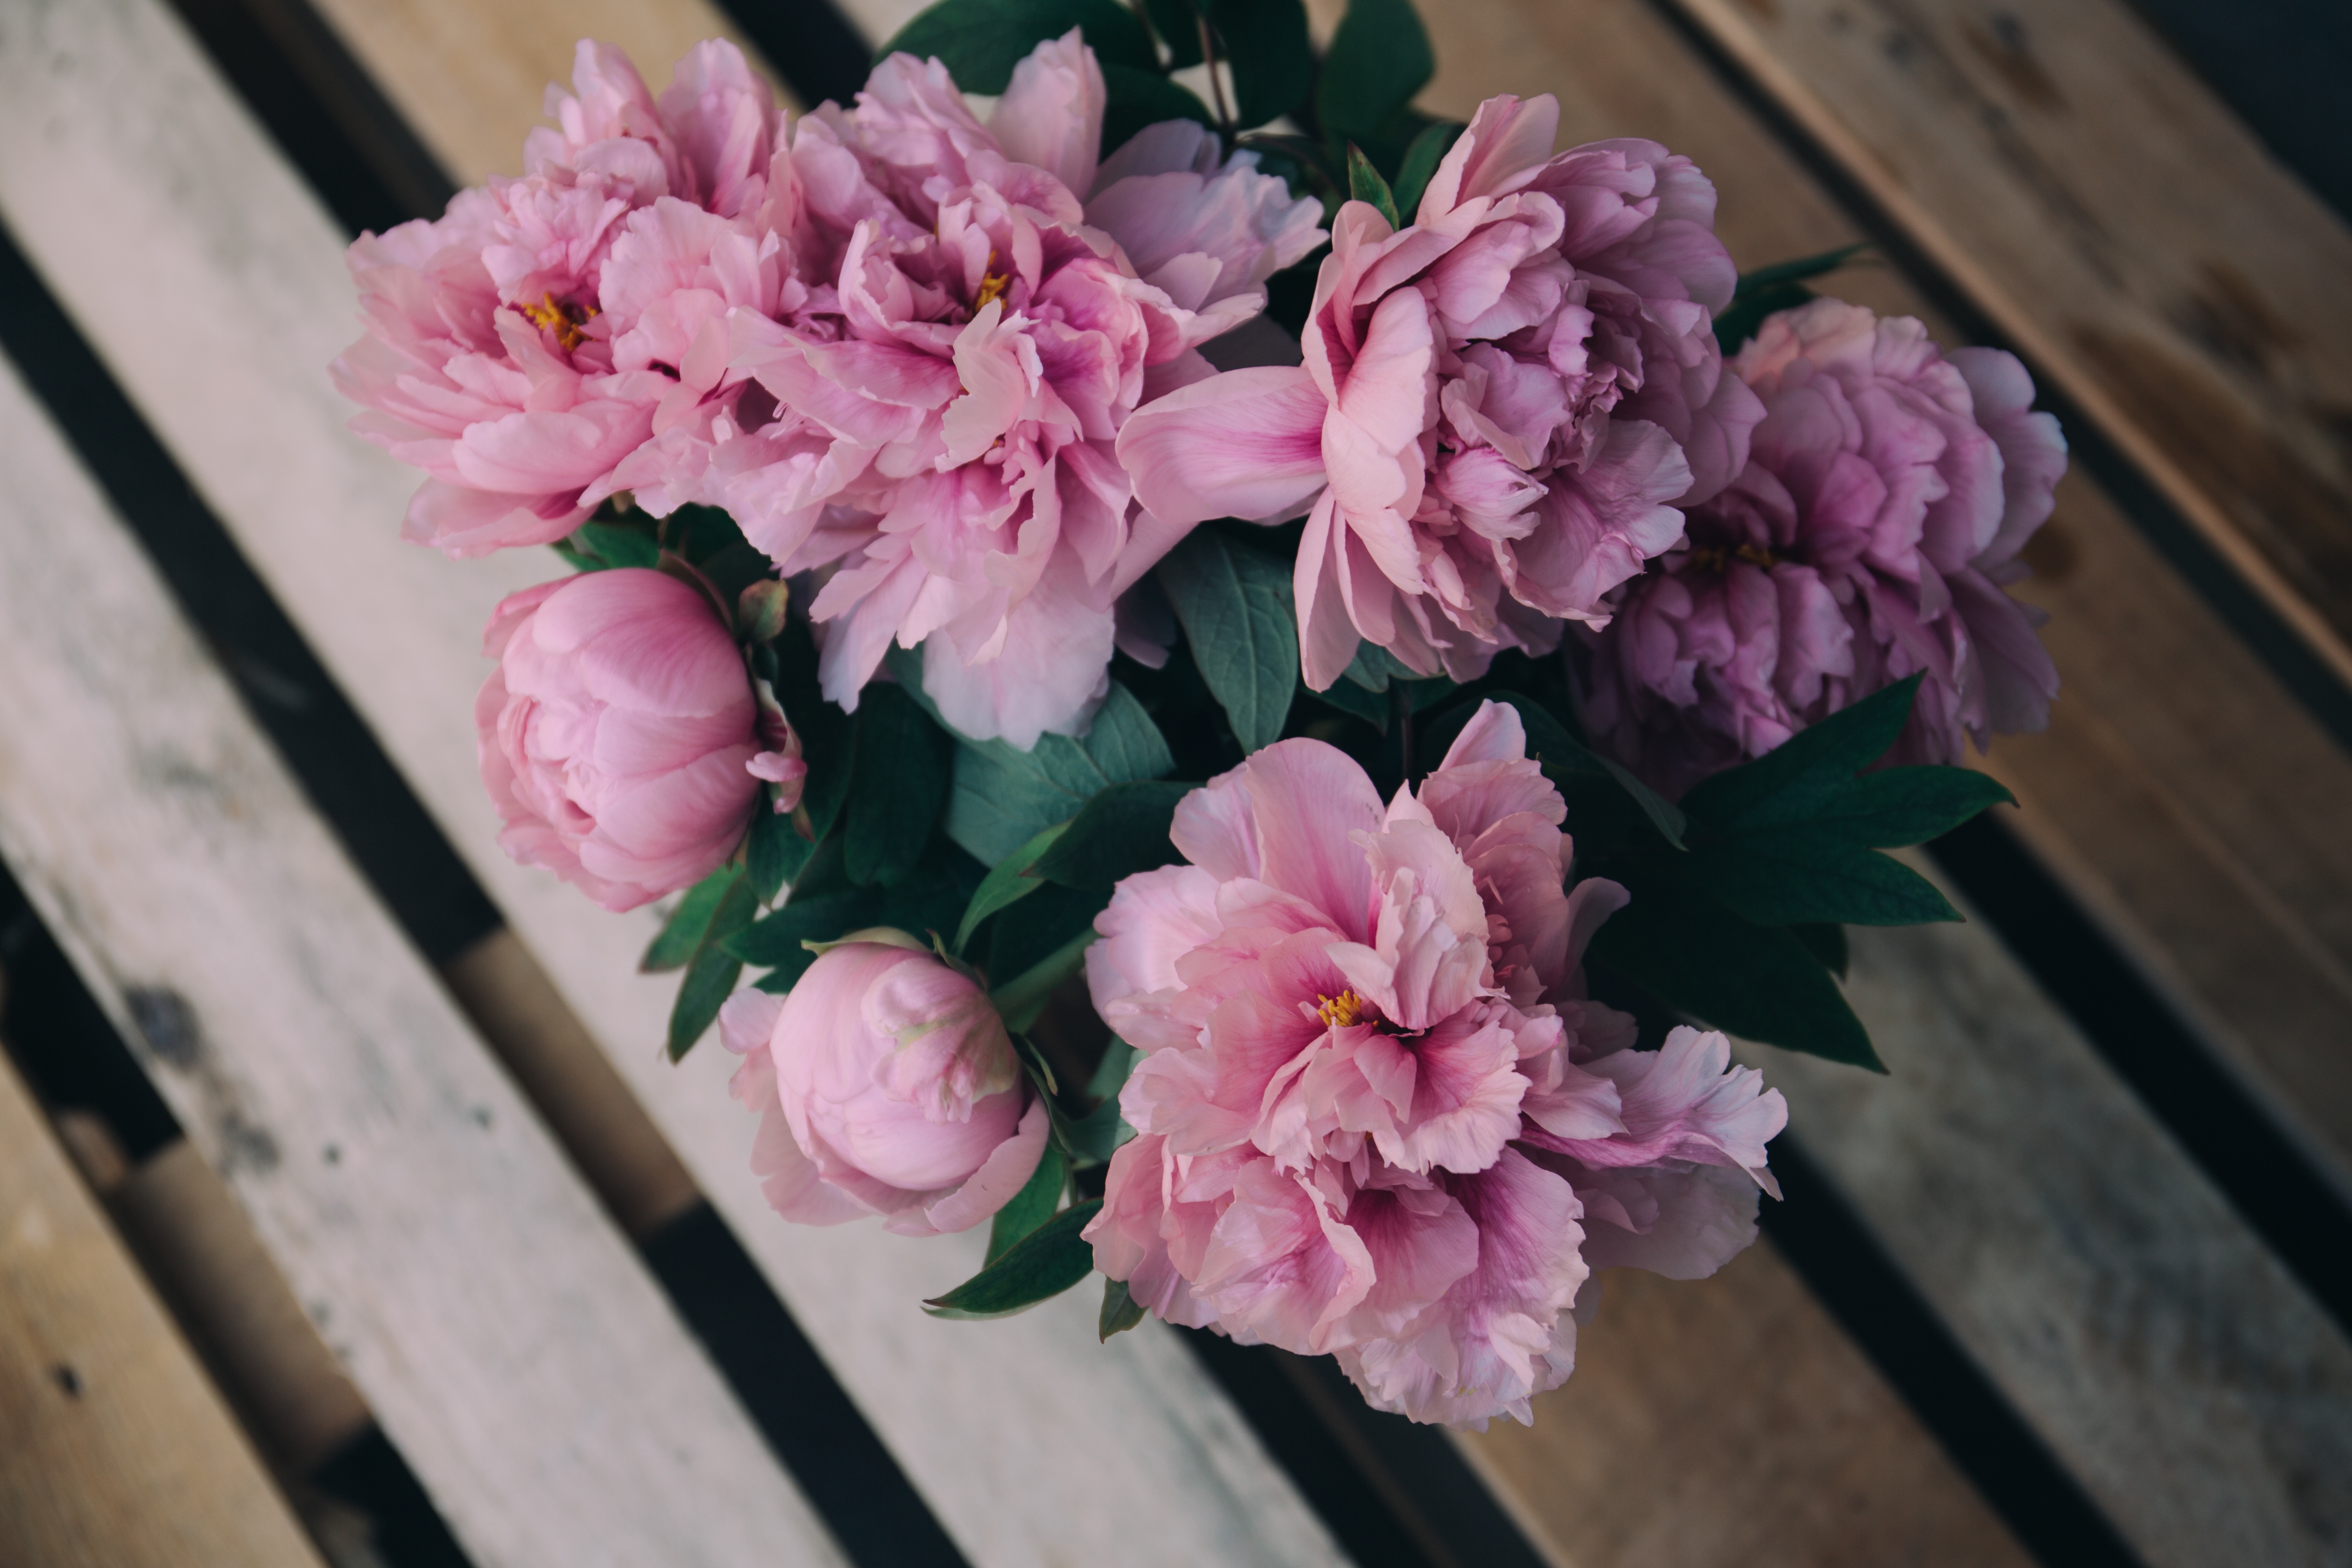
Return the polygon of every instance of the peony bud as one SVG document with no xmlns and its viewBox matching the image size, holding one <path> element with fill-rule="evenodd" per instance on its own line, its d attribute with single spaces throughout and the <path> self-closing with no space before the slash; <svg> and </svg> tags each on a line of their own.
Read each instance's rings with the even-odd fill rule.
<svg viewBox="0 0 2352 1568">
<path fill-rule="evenodd" d="M 748 991 L 732 997 L 719 1015 L 722 1041 L 746 1059 L 733 1084 L 737 1099 L 764 1115 L 752 1161 L 772 1205 L 788 1219 L 822 1226 L 881 1213 L 888 1229 L 911 1236 L 961 1231 L 989 1218 L 1021 1189 L 1036 1168 L 1049 1131 L 1046 1107 L 1028 1090 L 1003 1022 L 978 984 L 898 931 L 876 931 L 834 946 L 820 956 L 785 997 Z"/>
<path fill-rule="evenodd" d="M 761 784 L 747 765 L 762 751 L 755 699 L 740 655 L 703 595 L 654 570 L 619 569 L 581 575 L 522 591 L 500 604 L 485 637 L 485 652 L 500 660 L 476 701 L 479 761 L 486 786 L 507 825 L 499 843 L 518 861 L 552 871 L 611 910 L 626 910 L 698 881 L 727 859 L 745 833 Z"/>
</svg>

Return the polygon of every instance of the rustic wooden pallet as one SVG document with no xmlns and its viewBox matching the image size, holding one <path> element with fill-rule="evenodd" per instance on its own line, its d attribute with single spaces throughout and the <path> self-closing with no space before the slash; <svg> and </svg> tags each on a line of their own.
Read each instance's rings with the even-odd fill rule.
<svg viewBox="0 0 2352 1568">
<path fill-rule="evenodd" d="M 1089 1311 L 1069 1300 L 961 1342 L 907 1309 L 968 1265 L 952 1246 L 783 1229 L 761 1205 L 709 1050 L 676 1071 L 653 1059 L 666 996 L 631 972 L 647 921 L 610 919 L 498 856 L 471 762 L 472 640 L 496 596 L 549 573 L 519 558 L 452 566 L 392 538 L 410 478 L 347 437 L 318 370 L 351 330 L 332 226 L 154 0 L 102 0 L 0 16 L 0 214 L 368 721 L 509 923 L 446 969 L 447 982 L 616 1218 L 641 1235 L 704 1193 L 723 1212 L 968 1559 L 981 1564 L 1117 1552 L 1152 1561 L 1336 1562 L 1330 1538 L 1170 1335 L 1134 1335 L 1094 1353 Z M 1808 1150 L 2003 1394 L 2148 1564 L 2340 1561 L 2352 1530 L 2328 1481 L 2352 1467 L 2352 1352 L 2333 1322 L 1981 924 L 1860 939 L 1852 993 L 1897 1072 L 1892 1084 L 1766 1052 Z M 2352 994 L 2352 840 L 2334 819 L 2352 791 L 2352 762 L 2089 479 L 2075 476 L 2035 558 L 2067 687 L 2048 735 L 2000 745 L 1990 763 L 2028 804 L 2020 830 L 2158 989 L 2336 1182 L 2352 1168 L 2352 1086 L 2341 1050 Z M 1576 1380 L 1538 1405 L 1538 1425 L 1465 1439 L 1463 1450 L 1538 1548 L 1560 1563 L 2021 1562 L 2027 1554 L 1886 1382 L 1769 1247 L 1710 1281 L 1664 1288 L 1612 1280 Z M 1662 14 L 1633 0 L 1481 0 L 1427 10 L 1442 68 L 1423 104 L 1457 116 L 1490 91 L 1559 91 L 1570 138 L 1648 133 L 1699 158 L 1726 193 L 1721 228 L 1744 263 L 1811 252 L 1858 236 L 1857 223 Z M 2106 383 L 2079 332 L 2069 360 L 2011 296 L 2075 286 L 2056 262 L 1972 251 L 2017 196 L 1885 161 L 1848 171 L 2251 578 L 2330 658 L 2323 598 L 2278 542 L 2315 552 L 2327 531 L 2189 452 L 2167 469 L 2134 442 L 2160 423 Z M 688 0 L 579 16 L 535 0 L 318 0 L 351 52 L 458 178 L 511 166 L 536 79 L 562 75 L 575 28 L 619 37 L 652 68 L 726 22 Z M 2106 50 L 2236 162 L 2244 134 L 2195 86 L 2081 0 L 2019 47 L 1990 13 L 1880 5 L 1872 25 L 1975 50 L 1969 90 L 1900 97 L 1797 25 L 1832 30 L 1831 10 L 1688 3 L 1687 24 L 1748 67 L 1769 100 L 1855 164 L 1819 108 L 1912 117 L 1906 132 L 1948 158 L 1979 130 L 1938 124 L 2031 66 L 2064 83 L 2114 84 L 2084 52 Z M 2283 300 L 2303 285 L 2278 256 L 2333 256 L 2311 215 L 2255 180 L 2262 242 L 2223 262 Z M 1900 273 L 1844 274 L 1838 290 L 1957 335 Z M 2187 256 L 2165 224 L 2126 203 L 2097 209 L 2109 242 Z M 2107 326 L 2198 351 L 2151 282 Z M 2324 373 L 2281 369 L 2328 350 L 2325 313 L 2307 342 L 2270 344 L 2255 371 L 2326 393 Z M 162 268 L 180 289 L 168 335 L 119 305 Z M 2228 362 L 2182 396 L 2273 397 Z M 845 7 L 870 37 L 887 36 L 918 5 L 866 0 Z M 2167 160 L 2102 142 L 2120 189 Z M 2083 92 L 2076 102 L 2146 117 L 2147 95 Z"/>
</svg>

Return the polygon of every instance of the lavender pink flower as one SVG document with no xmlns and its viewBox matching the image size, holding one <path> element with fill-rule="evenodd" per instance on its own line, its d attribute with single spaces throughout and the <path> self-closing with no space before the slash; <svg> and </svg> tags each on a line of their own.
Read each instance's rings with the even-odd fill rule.
<svg viewBox="0 0 2352 1568">
<path fill-rule="evenodd" d="M 1564 888 L 1571 854 L 1562 800 L 1530 759 L 1515 710 L 1486 703 L 1424 784 L 1383 805 L 1360 766 L 1335 749 L 1307 739 L 1279 742 L 1181 802 L 1171 836 L 1190 863 L 1128 878 L 1098 921 L 1086 966 L 1097 1011 L 1119 1036 L 1144 1052 L 1119 1100 L 1139 1136 L 1113 1156 L 1102 1210 L 1087 1230 L 1099 1268 L 1160 1317 L 1305 1353 L 1333 1353 L 1374 1405 L 1423 1420 L 1482 1426 L 1567 1378 L 1573 1363 L 1576 1304 L 1592 1269 L 1625 1263 L 1685 1279 L 1709 1274 L 1753 1239 L 1757 1187 L 1770 1188 L 1764 1145 L 1786 1122 L 1782 1098 L 1730 1061 L 1723 1036 L 1677 1028 L 1659 1051 L 1633 1050 L 1632 1020 L 1586 997 L 1580 963 L 1590 935 L 1627 894 L 1598 878 Z"/>
<path fill-rule="evenodd" d="M 1307 514 L 1294 579 L 1306 681 L 1325 689 L 1369 639 L 1422 673 L 1475 679 L 1501 648 L 1550 651 L 1565 620 L 1605 622 L 1604 596 L 1681 538 L 1681 506 L 1710 498 L 1740 469 L 1760 407 L 1743 383 L 1725 375 L 1709 325 L 1737 280 L 1713 227 L 1715 189 L 1690 162 L 1646 141 L 1601 142 L 1551 156 L 1559 109 L 1550 96 L 1488 100 L 1433 177 L 1412 224 L 1397 231 L 1368 203 L 1341 207 L 1305 336 L 1303 367 L 1236 370 L 1181 388 L 1136 413 L 1118 443 L 1146 508 L 1177 526 L 1223 515 L 1269 521 Z"/>
<path fill-rule="evenodd" d="M 964 1230 L 990 1218 L 1034 1173 L 1049 1135 L 1046 1106 L 1029 1090 L 1002 1020 L 978 984 L 900 932 L 858 932 L 818 957 L 786 996 L 749 990 L 729 999 L 719 1018 L 723 1043 L 744 1058 L 732 1085 L 737 1100 L 762 1116 L 752 1159 L 769 1201 L 785 1219 L 830 1226 L 878 1213 L 889 1230 L 918 1237 Z"/>
<path fill-rule="evenodd" d="M 1822 299 L 1768 319 L 1732 366 L 1766 403 L 1746 467 L 1730 487 L 1689 512 L 1688 547 L 1664 558 L 1624 593 L 1617 618 L 1592 640 L 1584 703 L 1589 726 L 1622 760 L 1662 788 L 1677 794 L 1708 773 L 1771 750 L 1798 730 L 1897 679 L 1926 672 L 1911 721 L 1891 755 L 1898 763 L 1958 763 L 1965 735 L 2041 730 L 2057 687 L 2056 669 L 2034 631 L 2042 616 L 2004 592 L 2027 574 L 2018 552 L 2051 512 L 2066 448 L 2053 416 L 2032 412 L 2032 382 L 2013 355 L 1979 347 L 1941 353 L 1915 319 L 1879 320 L 1861 307 Z"/>
<path fill-rule="evenodd" d="M 506 826 L 499 842 L 513 859 L 551 871 L 609 910 L 625 910 L 693 884 L 726 860 L 744 836 L 765 778 L 797 785 L 798 747 L 778 712 L 763 726 L 748 672 L 731 636 L 702 593 L 656 571 L 622 569 L 579 575 L 522 591 L 501 602 L 485 636 L 485 652 L 499 661 L 476 700 L 478 754 L 484 783 Z"/>
</svg>

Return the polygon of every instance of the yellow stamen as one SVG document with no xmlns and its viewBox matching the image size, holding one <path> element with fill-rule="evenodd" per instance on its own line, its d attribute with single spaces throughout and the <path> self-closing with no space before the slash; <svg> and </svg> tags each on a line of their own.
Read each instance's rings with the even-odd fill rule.
<svg viewBox="0 0 2352 1568">
<path fill-rule="evenodd" d="M 522 314 L 536 326 L 555 332 L 560 346 L 567 352 L 575 351 L 584 340 L 581 326 L 599 313 L 595 307 L 558 303 L 550 292 L 543 293 L 541 304 L 524 304 L 519 307 Z"/>
<path fill-rule="evenodd" d="M 1769 568 L 1780 562 L 1780 558 L 1768 549 L 1750 543 L 1742 543 L 1735 547 L 1696 546 L 1689 554 L 1694 565 L 1719 573 L 1726 570 L 1732 560 Z"/>
<path fill-rule="evenodd" d="M 1318 1017 L 1329 1027 L 1339 1028 L 1354 1026 L 1373 1021 L 1370 1016 L 1370 1002 L 1350 988 L 1343 991 L 1337 997 L 1318 995 Z"/>
<path fill-rule="evenodd" d="M 1010 273 L 992 273 L 984 275 L 974 300 L 973 310 L 976 313 L 992 302 L 1004 299 L 1014 279 Z"/>
</svg>

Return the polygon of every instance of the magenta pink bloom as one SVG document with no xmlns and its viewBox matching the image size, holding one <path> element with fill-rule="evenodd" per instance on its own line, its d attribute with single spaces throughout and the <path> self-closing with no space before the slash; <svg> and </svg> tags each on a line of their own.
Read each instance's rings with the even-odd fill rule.
<svg viewBox="0 0 2352 1568">
<path fill-rule="evenodd" d="M 661 432 L 685 420 L 706 397 L 734 393 L 744 378 L 723 379 L 728 309 L 786 315 L 805 298 L 776 237 L 767 191 L 780 120 L 768 90 L 730 43 L 706 42 L 684 58 L 658 104 L 619 51 L 584 40 L 578 46 L 574 97 L 550 88 L 548 112 L 559 125 L 533 132 L 525 147 L 526 174 L 458 194 L 444 217 L 361 237 L 348 253 L 368 330 L 332 366 L 338 388 L 367 408 L 352 427 L 428 476 L 410 506 L 405 534 L 459 556 L 562 539 L 616 488 L 619 467 Z"/>
<path fill-rule="evenodd" d="M 1574 1305 L 1591 1269 L 1625 1263 L 1684 1278 L 1708 1274 L 1753 1238 L 1757 1184 L 1769 1185 L 1764 1144 L 1786 1121 L 1782 1099 L 1730 1062 L 1724 1037 L 1680 1028 L 1659 1052 L 1633 1051 L 1632 1020 L 1585 997 L 1580 961 L 1592 931 L 1627 896 L 1597 878 L 1564 889 L 1570 854 L 1561 798 L 1529 759 L 1516 710 L 1486 703 L 1429 778 L 1383 806 L 1360 766 L 1310 739 L 1279 742 L 1181 803 L 1171 837 L 1191 863 L 1128 878 L 1098 921 L 1086 964 L 1097 1008 L 1117 1034 L 1144 1052 L 1119 1100 L 1139 1136 L 1113 1156 L 1102 1211 L 1087 1228 L 1098 1268 L 1159 1316 L 1306 1353 L 1333 1353 L 1373 1404 L 1419 1419 L 1480 1426 L 1566 1379 L 1573 1361 Z"/>
<path fill-rule="evenodd" d="M 961 1231 L 988 1219 L 1020 1190 L 1035 1170 L 1048 1138 L 1047 1108 L 1027 1087 L 1004 1026 L 979 984 L 898 931 L 862 932 L 822 954 L 784 997 L 750 990 L 731 997 L 719 1015 L 722 1042 L 745 1058 L 732 1084 L 736 1099 L 762 1116 L 752 1160 L 769 1201 L 787 1220 L 830 1226 L 878 1213 L 890 1231 L 919 1236 Z"/>
<path fill-rule="evenodd" d="M 609 910 L 625 910 L 693 884 L 726 860 L 744 836 L 765 777 L 774 779 L 787 759 L 770 748 L 799 749 L 776 714 L 765 739 L 751 680 L 731 636 L 701 593 L 656 571 L 625 568 L 580 575 L 522 591 L 501 602 L 485 636 L 485 652 L 499 662 L 477 698 L 476 719 L 483 780 L 506 825 L 499 844 L 513 859 L 554 872 Z M 754 761 L 764 761 L 770 771 L 755 777 Z"/>
<path fill-rule="evenodd" d="M 1682 537 L 1681 506 L 1707 499 L 1739 471 L 1759 408 L 1744 384 L 1724 374 L 1710 324 L 1737 279 L 1713 229 L 1715 189 L 1690 162 L 1646 141 L 1603 142 L 1551 156 L 1559 104 L 1547 97 L 1489 100 L 1442 163 L 1409 226 L 1395 232 L 1370 204 L 1343 205 L 1318 282 L 1300 367 L 1236 370 L 1173 391 L 1129 420 L 1118 445 L 1144 505 L 1164 523 L 1181 525 L 1225 515 L 1268 521 L 1307 515 L 1294 576 L 1306 682 L 1326 689 L 1368 639 L 1423 674 L 1475 679 L 1500 648 L 1556 648 L 1563 619 L 1605 622 L 1604 596 Z"/>
<path fill-rule="evenodd" d="M 2066 451 L 2054 417 L 2032 412 L 2032 382 L 2013 355 L 1979 347 L 1941 353 L 1915 319 L 1879 320 L 1864 308 L 1824 299 L 1768 319 L 1732 365 L 1767 405 L 1745 469 L 1725 491 L 1690 511 L 1688 548 L 1665 557 L 1626 592 L 1617 619 L 1593 639 L 1585 700 L 1589 725 L 1627 764 L 1675 795 L 1708 773 L 1769 751 L 1797 731 L 1915 671 L 1926 673 L 1911 721 L 1891 755 L 1896 763 L 1959 763 L 1965 731 L 1982 748 L 1990 734 L 2042 729 L 2058 677 L 2035 632 L 2041 616 L 2003 591 L 2027 574 L 2018 552 L 2051 512 Z"/>
<path fill-rule="evenodd" d="M 695 496 L 726 507 L 785 573 L 825 572 L 810 613 L 823 626 L 825 694 L 851 709 L 891 644 L 924 647 L 924 686 L 950 724 L 966 734 L 1031 746 L 1043 731 L 1082 732 L 1107 689 L 1115 599 L 1181 536 L 1137 509 L 1114 442 L 1129 412 L 1157 391 L 1210 373 L 1194 349 L 1262 308 L 1265 278 L 1320 241 L 1313 202 L 1297 202 L 1245 153 L 1217 164 L 1213 141 L 1194 126 L 1153 128 L 1097 172 L 1095 156 L 1106 97 L 1100 70 L 1075 31 L 1025 58 L 983 126 L 940 63 L 898 55 L 880 62 L 853 110 L 826 106 L 799 121 L 791 149 L 799 197 L 791 240 L 813 291 L 804 320 L 780 322 L 759 311 L 736 311 L 730 371 L 755 377 L 777 416 L 713 428 Z"/>
</svg>

